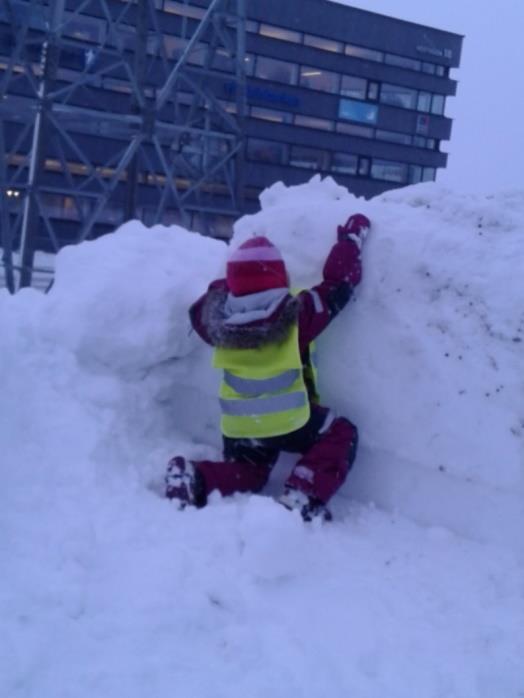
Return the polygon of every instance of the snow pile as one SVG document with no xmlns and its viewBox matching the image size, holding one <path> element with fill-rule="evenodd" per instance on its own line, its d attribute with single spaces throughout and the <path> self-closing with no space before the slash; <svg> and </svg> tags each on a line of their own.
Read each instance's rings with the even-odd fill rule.
<svg viewBox="0 0 524 698">
<path fill-rule="evenodd" d="M 218 377 L 210 367 L 210 352 L 189 329 L 187 307 L 225 267 L 227 245 L 174 227 L 146 229 L 134 222 L 99 240 L 60 252 L 55 285 L 48 296 L 27 289 L 13 298 L 1 292 L 0 379 L 0 566 L 0 612 L 4 628 L 0 642 L 0 695 L 19 698 L 186 696 L 207 697 L 318 695 L 406 698 L 409 693 L 460 698 L 517 697 L 524 688 L 522 668 L 524 603 L 520 532 L 524 525 L 523 307 L 524 193 L 507 194 L 489 199 L 459 197 L 432 184 L 409 188 L 368 202 L 357 200 L 332 180 L 287 189 L 278 183 L 262 195 L 262 212 L 238 221 L 233 245 L 253 234 L 266 234 L 281 247 L 296 287 L 315 284 L 339 223 L 357 209 L 369 215 L 374 224 L 364 252 L 365 278 L 352 303 L 320 341 L 323 400 L 358 423 L 363 441 L 354 470 L 334 504 L 336 521 L 331 527 L 307 526 L 265 497 L 214 498 L 207 510 L 179 512 L 159 496 L 165 460 L 174 453 L 215 458 L 220 450 L 216 396 Z M 278 472 L 268 491 L 279 491 Z"/>
<path fill-rule="evenodd" d="M 521 406 L 524 389 L 524 287 L 521 272 L 524 261 L 524 194 L 520 192 L 489 198 L 458 196 L 433 184 L 407 188 L 368 202 L 358 202 L 330 179 L 287 190 L 279 183 L 262 195 L 263 212 L 238 222 L 236 240 L 240 242 L 254 231 L 268 236 L 280 246 L 289 265 L 295 285 L 307 287 L 319 280 L 319 264 L 331 246 L 337 224 L 356 209 L 368 214 L 375 226 L 365 245 L 363 282 L 355 302 L 319 342 L 323 399 L 354 420 L 361 430 L 363 447 L 352 490 L 359 498 L 370 499 L 424 521 L 448 525 L 470 536 L 520 546 L 524 519 L 524 413 Z"/>
</svg>

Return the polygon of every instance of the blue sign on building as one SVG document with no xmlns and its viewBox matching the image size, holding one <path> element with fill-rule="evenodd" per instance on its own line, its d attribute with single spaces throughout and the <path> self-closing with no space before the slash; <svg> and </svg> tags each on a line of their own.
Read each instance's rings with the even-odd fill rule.
<svg viewBox="0 0 524 698">
<path fill-rule="evenodd" d="M 294 95 L 279 91 L 254 85 L 247 84 L 246 93 L 247 98 L 256 99 L 285 107 L 290 107 L 295 108 L 300 106 L 300 99 Z M 235 95 L 236 90 L 236 84 L 231 82 L 224 84 L 224 89 L 229 96 Z"/>
</svg>

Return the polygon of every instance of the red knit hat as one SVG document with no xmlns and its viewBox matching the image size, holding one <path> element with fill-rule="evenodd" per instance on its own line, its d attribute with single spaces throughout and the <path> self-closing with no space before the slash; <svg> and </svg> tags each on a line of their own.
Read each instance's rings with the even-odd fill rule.
<svg viewBox="0 0 524 698">
<path fill-rule="evenodd" d="M 227 284 L 230 291 L 234 296 L 241 296 L 276 288 L 288 288 L 288 278 L 286 268 L 279 250 L 265 237 L 258 236 L 250 239 L 241 245 L 229 258 L 227 266 Z"/>
</svg>

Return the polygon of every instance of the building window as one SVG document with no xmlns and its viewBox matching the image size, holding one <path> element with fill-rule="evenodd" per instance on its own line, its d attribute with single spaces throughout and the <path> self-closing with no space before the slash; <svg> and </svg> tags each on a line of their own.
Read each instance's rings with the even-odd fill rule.
<svg viewBox="0 0 524 698">
<path fill-rule="evenodd" d="M 367 82 L 365 79 L 346 75 L 343 75 L 342 78 L 340 94 L 344 96 L 362 100 L 366 99 L 367 93 Z"/>
<path fill-rule="evenodd" d="M 431 107 L 431 113 L 441 115 L 444 113 L 445 105 L 445 95 L 435 94 L 433 96 Z"/>
<path fill-rule="evenodd" d="M 261 56 L 257 56 L 255 75 L 259 78 L 293 85 L 297 85 L 298 69 L 298 65 L 287 62 Z"/>
<path fill-rule="evenodd" d="M 267 24 L 260 24 L 259 32 L 262 36 L 288 42 L 297 43 L 301 43 L 302 36 L 300 32 L 290 30 Z"/>
<path fill-rule="evenodd" d="M 432 167 L 423 167 L 422 182 L 435 181 L 436 175 L 436 169 Z"/>
<path fill-rule="evenodd" d="M 270 109 L 258 107 L 251 107 L 251 117 L 260 119 L 277 123 L 291 123 L 293 117 L 292 113 Z"/>
<path fill-rule="evenodd" d="M 385 62 L 386 64 L 408 69 L 417 71 L 421 71 L 421 62 L 418 60 L 393 54 L 385 53 Z"/>
<path fill-rule="evenodd" d="M 205 43 L 197 42 L 192 48 L 188 55 L 187 62 L 192 65 L 203 66 L 204 64 L 205 58 L 208 51 L 208 47 Z"/>
<path fill-rule="evenodd" d="M 106 37 L 107 44 L 113 47 L 117 46 L 119 43 L 124 49 L 133 50 L 136 43 L 136 31 L 128 25 L 122 24 L 119 28 L 118 33 L 114 32 L 110 32 Z M 69 56 L 75 60 L 75 53 L 69 53 Z"/>
<path fill-rule="evenodd" d="M 247 155 L 249 159 L 274 164 L 284 164 L 287 159 L 287 148 L 286 144 L 260 139 L 248 139 L 247 144 Z"/>
<path fill-rule="evenodd" d="M 414 184 L 418 183 L 422 181 L 422 167 L 417 165 L 410 165 L 409 168 L 409 180 L 408 178 L 409 183 Z"/>
<path fill-rule="evenodd" d="M 181 38 L 169 35 L 164 35 L 164 45 L 167 57 L 173 59 L 177 59 L 182 53 L 184 49 L 188 42 Z"/>
<path fill-rule="evenodd" d="M 338 122 L 336 126 L 336 131 L 343 134 L 366 138 L 373 138 L 374 134 L 374 129 L 367 127 L 345 122 Z"/>
<path fill-rule="evenodd" d="M 378 109 L 377 105 L 366 103 L 344 98 L 340 100 L 339 107 L 339 118 L 370 124 L 376 123 L 378 116 Z"/>
<path fill-rule="evenodd" d="M 103 41 L 104 31 L 104 26 L 101 21 L 91 20 L 84 16 L 80 21 L 67 18 L 63 27 L 63 34 L 80 40 L 97 43 L 101 43 Z"/>
<path fill-rule="evenodd" d="M 368 83 L 367 98 L 367 99 L 373 101 L 377 101 L 379 96 L 379 84 L 380 83 L 371 81 Z"/>
<path fill-rule="evenodd" d="M 382 160 L 376 160 L 374 159 L 371 166 L 371 177 L 375 179 L 379 179 L 399 183 L 407 182 L 408 166 L 404 163 Z"/>
<path fill-rule="evenodd" d="M 358 174 L 361 176 L 369 176 L 370 166 L 370 159 L 366 157 L 360 157 L 359 161 L 358 170 Z"/>
<path fill-rule="evenodd" d="M 416 105 L 417 95 L 417 91 L 406 87 L 383 83 L 380 94 L 380 101 L 388 105 L 410 109 L 414 109 Z"/>
<path fill-rule="evenodd" d="M 433 150 L 439 150 L 439 140 L 432 138 L 426 138 L 416 135 L 413 138 L 413 145 L 417 147 Z"/>
<path fill-rule="evenodd" d="M 296 115 L 294 121 L 295 125 L 310 128 L 323 130 L 328 131 L 333 131 L 334 127 L 334 122 L 329 120 L 303 115 Z"/>
<path fill-rule="evenodd" d="M 332 165 L 331 167 L 332 171 L 347 174 L 356 174 L 358 165 L 358 156 L 346 153 L 336 153 L 333 153 L 332 160 Z"/>
<path fill-rule="evenodd" d="M 333 93 L 339 92 L 339 80 L 340 76 L 336 73 L 312 67 L 305 66 L 301 66 L 300 73 L 300 86 L 308 88 Z"/>
<path fill-rule="evenodd" d="M 435 64 L 426 62 L 422 62 L 422 72 L 433 75 L 436 73 L 436 68 Z"/>
<path fill-rule="evenodd" d="M 72 220 L 79 220 L 79 212 L 74 198 L 72 197 L 43 193 L 41 195 L 41 199 L 45 207 L 46 212 L 50 217 L 62 218 Z"/>
<path fill-rule="evenodd" d="M 170 13 L 195 19 L 202 19 L 205 13 L 205 9 L 184 3 L 172 0 L 164 0 L 164 11 Z"/>
<path fill-rule="evenodd" d="M 220 105 L 227 113 L 232 114 L 236 114 L 237 112 L 237 106 L 236 102 L 225 100 L 217 100 Z M 192 104 L 192 100 L 187 103 Z M 191 95 L 190 100 L 194 99 Z"/>
<path fill-rule="evenodd" d="M 447 75 L 448 70 L 445 66 L 437 65 L 436 66 L 436 75 L 440 77 L 446 77 Z"/>
<path fill-rule="evenodd" d="M 292 146 L 290 160 L 289 162 L 291 166 L 314 170 L 327 170 L 328 153 L 320 150 L 299 146 Z"/>
<path fill-rule="evenodd" d="M 225 100 L 218 100 L 218 101 L 220 105 L 227 113 L 232 114 L 236 114 L 237 112 L 237 106 L 236 102 L 229 101 Z M 188 101 L 188 104 L 192 104 L 192 101 L 193 97 L 189 96 L 190 101 Z"/>
<path fill-rule="evenodd" d="M 235 68 L 235 64 L 231 55 L 226 49 L 222 48 L 217 48 L 214 54 L 212 67 L 217 70 L 229 72 L 233 72 Z"/>
<path fill-rule="evenodd" d="M 67 171 L 74 175 L 87 176 L 89 172 L 88 166 L 82 163 L 68 161 L 66 165 Z M 53 159 L 45 159 L 45 169 L 50 171 L 61 172 L 63 171 L 62 163 L 60 161 Z"/>
<path fill-rule="evenodd" d="M 417 110 L 424 112 L 429 112 L 431 105 L 431 100 L 432 96 L 431 93 L 425 92 L 419 92 L 417 102 Z"/>
<path fill-rule="evenodd" d="M 382 130 L 377 129 L 376 134 L 377 139 L 389 142 L 394 143 L 405 145 L 412 145 L 412 136 L 408 134 L 398 132 Z"/>
<path fill-rule="evenodd" d="M 416 133 L 420 135 L 427 135 L 429 131 L 430 121 L 430 116 L 423 114 L 417 115 L 416 126 Z"/>
<path fill-rule="evenodd" d="M 304 37 L 304 44 L 307 46 L 313 47 L 321 50 L 339 53 L 343 52 L 343 43 L 333 40 L 313 35 L 305 34 Z"/>
<path fill-rule="evenodd" d="M 247 76 L 252 76 L 254 71 L 255 58 L 254 55 L 250 54 L 246 54 L 244 59 L 245 65 L 245 71 Z"/>
<path fill-rule="evenodd" d="M 382 62 L 384 57 L 382 52 L 377 50 L 369 49 L 353 45 L 354 44 L 346 44 L 345 51 L 346 55 L 354 57 L 380 62 Z"/>
<path fill-rule="evenodd" d="M 177 92 L 175 97 L 177 104 L 184 104 L 187 106 L 193 104 L 194 96 L 189 92 L 184 92 L 183 93 L 181 89 L 180 92 Z M 221 105 L 225 108 L 226 104 L 229 104 L 229 102 L 225 102 L 218 100 Z"/>
<path fill-rule="evenodd" d="M 126 94 L 130 94 L 132 90 L 129 84 L 112 78 L 104 78 L 102 82 L 102 88 L 121 93 Z"/>
</svg>

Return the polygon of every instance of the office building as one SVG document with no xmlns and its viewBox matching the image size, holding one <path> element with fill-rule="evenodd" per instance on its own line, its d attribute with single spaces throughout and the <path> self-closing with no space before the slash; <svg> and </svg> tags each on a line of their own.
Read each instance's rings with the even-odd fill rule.
<svg viewBox="0 0 524 698">
<path fill-rule="evenodd" d="M 257 209 L 259 192 L 279 179 L 288 185 L 305 182 L 315 173 L 331 177 L 357 195 L 371 197 L 389 189 L 435 179 L 447 163 L 446 144 L 451 134 L 452 120 L 446 116 L 446 99 L 456 93 L 457 84 L 451 71 L 460 65 L 462 36 L 324 0 L 252 0 L 224 3 L 231 15 L 245 7 L 246 16 L 235 22 L 230 17 L 211 35 L 209 12 L 214 0 L 98 0 L 79 4 L 66 1 L 50 44 L 48 14 L 57 0 L 9 0 L 0 12 L 0 78 L 5 86 L 0 114 L 7 168 L 0 180 L 12 228 L 8 245 L 14 250 L 20 242 L 20 230 L 32 230 L 34 247 L 51 251 L 74 240 L 81 223 L 84 238 L 99 235 L 134 216 L 148 224 L 178 222 L 211 235 L 228 238 L 235 217 Z M 49 107 L 47 136 L 34 161 L 36 103 Z M 43 100 L 38 81 L 46 74 L 48 45 L 56 49 L 52 86 Z M 150 138 L 142 156 L 124 151 L 139 129 L 142 146 Z M 184 87 L 169 73 L 184 55 Z M 30 211 L 23 205 L 36 181 L 39 197 Z M 229 46 L 223 27 L 234 30 L 237 40 Z M 60 136 L 53 138 L 50 129 L 62 117 Z M 208 26 L 187 48 L 207 16 Z M 147 106 L 163 95 L 157 113 Z M 238 60 L 240 54 L 246 77 L 239 75 Z M 161 65 L 168 78 L 163 83 L 158 77 Z M 19 42 L 22 29 L 28 37 L 23 48 Z M 166 183 L 171 187 L 172 201 L 167 204 Z M 31 170 L 39 170 L 38 179 L 30 182 Z M 33 70 L 24 87 L 21 75 Z M 173 165 L 164 161 L 174 153 Z"/>
</svg>

